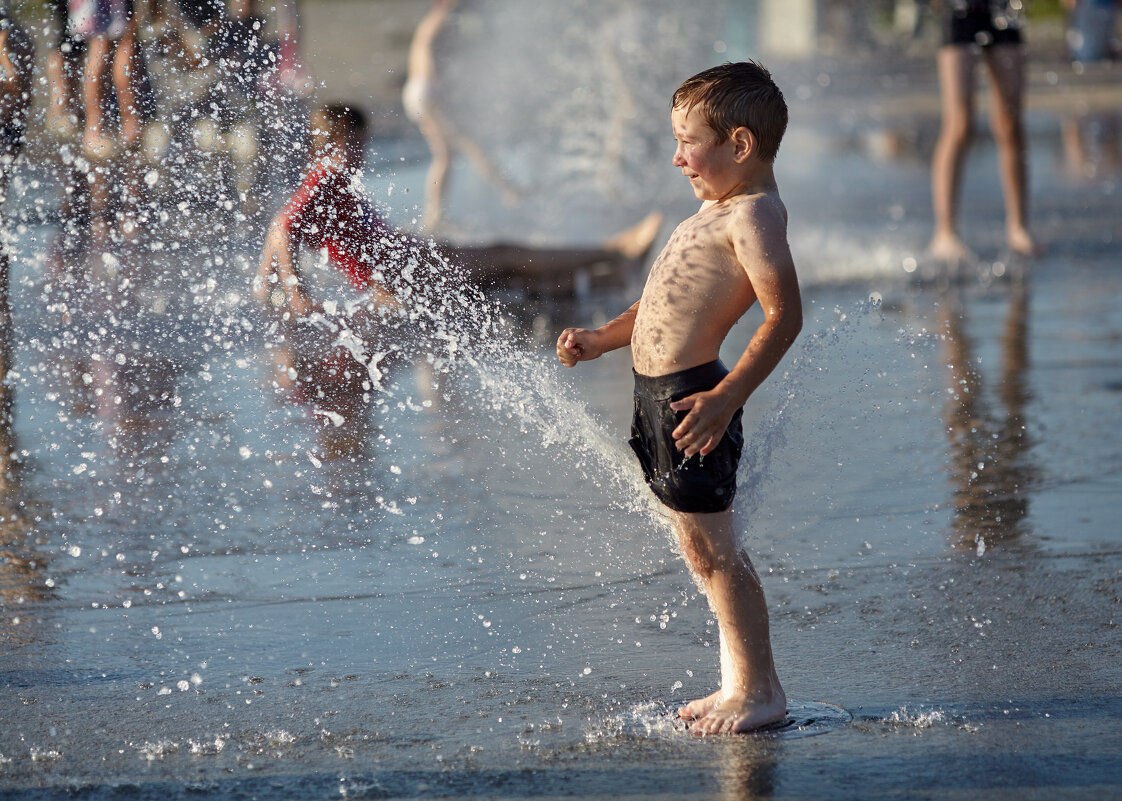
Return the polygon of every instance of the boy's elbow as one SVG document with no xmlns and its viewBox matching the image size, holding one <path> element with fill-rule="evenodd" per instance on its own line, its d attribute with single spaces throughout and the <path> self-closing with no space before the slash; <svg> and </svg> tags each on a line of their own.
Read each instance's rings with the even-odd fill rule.
<svg viewBox="0 0 1122 801">
<path fill-rule="evenodd" d="M 778 325 L 785 347 L 789 347 L 795 340 L 801 331 L 803 326 L 803 313 L 800 303 L 788 308 L 784 309 L 779 318 Z"/>
<path fill-rule="evenodd" d="M 804 320 L 801 305 L 797 305 L 792 311 L 791 315 L 790 330 L 790 335 L 792 342 L 802 330 Z"/>
</svg>

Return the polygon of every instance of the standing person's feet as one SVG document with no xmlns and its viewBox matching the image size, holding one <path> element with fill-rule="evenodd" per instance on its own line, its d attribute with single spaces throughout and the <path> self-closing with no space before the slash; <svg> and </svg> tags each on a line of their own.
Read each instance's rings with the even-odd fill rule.
<svg viewBox="0 0 1122 801">
<path fill-rule="evenodd" d="M 64 106 L 52 101 L 47 110 L 46 124 L 47 130 L 53 134 L 58 140 L 69 141 L 77 136 L 79 128 L 76 116 L 67 112 Z"/>
<path fill-rule="evenodd" d="M 936 232 L 928 248 L 928 252 L 931 257 L 942 262 L 964 262 L 973 260 L 975 256 L 956 234 L 949 232 Z"/>
<path fill-rule="evenodd" d="M 1007 242 L 1009 247 L 1014 253 L 1025 256 L 1038 256 L 1043 254 L 1045 249 L 1043 245 L 1034 239 L 1027 229 L 1022 227 L 1014 227 L 1007 230 Z"/>
<path fill-rule="evenodd" d="M 112 159 L 116 152 L 117 144 L 113 139 L 105 136 L 96 129 L 86 129 L 83 139 L 83 146 L 86 157 L 93 161 L 106 161 Z"/>
<path fill-rule="evenodd" d="M 687 721 L 693 721 L 699 719 L 713 710 L 721 700 L 721 693 L 719 690 L 706 697 L 692 701 L 678 708 L 678 717 Z"/>
<path fill-rule="evenodd" d="M 122 120 L 120 136 L 123 148 L 127 150 L 133 150 L 137 148 L 143 139 L 144 133 L 144 126 L 135 115 L 130 115 L 124 120 Z"/>
</svg>

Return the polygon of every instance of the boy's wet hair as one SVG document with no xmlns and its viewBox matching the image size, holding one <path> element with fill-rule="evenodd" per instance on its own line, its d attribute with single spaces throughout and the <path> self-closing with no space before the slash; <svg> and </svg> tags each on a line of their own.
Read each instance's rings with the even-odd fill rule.
<svg viewBox="0 0 1122 801">
<path fill-rule="evenodd" d="M 320 111 L 327 121 L 330 127 L 330 132 L 333 137 L 342 136 L 356 136 L 362 140 L 366 138 L 368 130 L 367 116 L 359 109 L 342 103 L 330 103 L 322 106 Z"/>
<path fill-rule="evenodd" d="M 685 111 L 698 107 L 707 124 L 724 142 L 737 127 L 747 127 L 756 137 L 759 158 L 766 162 L 774 161 L 788 122 L 788 110 L 782 93 L 772 79 L 769 71 L 755 61 L 727 63 L 704 71 L 686 80 L 673 95 L 671 108 L 679 108 Z"/>
</svg>

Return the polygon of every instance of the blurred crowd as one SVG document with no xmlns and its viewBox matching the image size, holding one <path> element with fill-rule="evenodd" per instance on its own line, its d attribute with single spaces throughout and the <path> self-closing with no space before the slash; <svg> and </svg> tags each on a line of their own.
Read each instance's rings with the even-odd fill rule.
<svg viewBox="0 0 1122 801">
<path fill-rule="evenodd" d="M 198 201 L 254 214 L 263 173 L 259 153 L 303 138 L 303 130 L 294 133 L 286 118 L 303 116 L 294 106 L 308 90 L 297 56 L 295 2 L 262 4 L 254 0 L 49 0 L 50 17 L 35 65 L 45 69 L 49 91 L 42 129 L 52 142 L 45 145 L 62 160 L 61 235 L 53 248 L 48 267 L 61 270 L 79 258 L 90 241 L 112 241 L 137 234 L 170 194 L 193 205 Z M 22 111 L 4 126 L 12 159 L 18 152 L 27 127 L 33 65 L 28 25 L 3 7 L 3 21 L 15 70 L 25 82 L 21 90 L 5 93 L 5 97 L 19 97 Z M 214 180 L 176 180 L 189 171 Z"/>
</svg>

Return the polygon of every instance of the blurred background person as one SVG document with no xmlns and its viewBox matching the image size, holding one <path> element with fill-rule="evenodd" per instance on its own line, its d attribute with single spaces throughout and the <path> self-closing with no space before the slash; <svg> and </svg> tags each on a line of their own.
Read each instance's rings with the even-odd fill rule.
<svg viewBox="0 0 1122 801">
<path fill-rule="evenodd" d="M 1119 54 L 1118 23 L 1120 0 L 1063 0 L 1068 12 L 1066 40 L 1074 71 L 1078 76 L 1116 62 Z M 1122 154 L 1120 150 L 1119 115 L 1117 109 L 1099 113 L 1071 113 L 1064 116 L 1061 125 L 1064 153 L 1069 172 L 1076 178 L 1093 178 L 1101 169 L 1112 173 L 1122 167 Z"/>
<path fill-rule="evenodd" d="M 1012 253 L 1034 255 L 1039 248 L 1028 227 L 1026 144 L 1023 116 L 1023 101 L 1026 78 L 1026 49 L 1022 38 L 1023 16 L 1019 0 L 943 0 L 941 11 L 942 43 L 937 55 L 942 121 L 933 157 L 932 182 L 935 228 L 929 251 L 937 260 L 953 262 L 971 258 L 971 252 L 959 236 L 957 222 L 964 162 L 974 131 L 975 74 L 979 61 L 984 65 L 990 88 L 990 122 L 997 147 L 1005 209 L 1006 242 Z"/>
<path fill-rule="evenodd" d="M 48 56 L 47 66 L 50 97 L 46 114 L 46 127 L 59 138 L 67 140 L 76 136 L 82 121 L 82 111 L 79 101 L 86 54 L 85 41 L 70 34 L 68 6 L 68 0 L 51 0 L 50 6 L 54 16 L 55 34 L 54 45 Z"/>
<path fill-rule="evenodd" d="M 499 189 L 506 203 L 517 203 L 518 193 L 491 163 L 478 146 L 454 126 L 441 112 L 436 101 L 438 81 L 434 51 L 434 44 L 457 0 L 435 0 L 431 8 L 417 25 L 408 51 L 407 76 L 402 92 L 402 101 L 407 117 L 417 125 L 431 152 L 432 158 L 426 180 L 422 224 L 430 232 L 440 226 L 446 182 L 454 153 L 459 150 L 469 159 L 480 174 Z"/>
<path fill-rule="evenodd" d="M 137 22 L 132 0 L 72 0 L 69 7 L 69 28 L 71 36 L 79 36 L 87 42 L 86 62 L 82 90 L 85 127 L 83 139 L 86 155 L 92 159 L 102 160 L 112 157 L 118 144 L 130 150 L 139 144 L 143 135 L 145 76 L 144 64 L 137 46 Z M 119 119 L 119 139 L 115 140 L 107 134 L 107 117 L 111 107 L 110 98 L 115 96 Z"/>
</svg>

